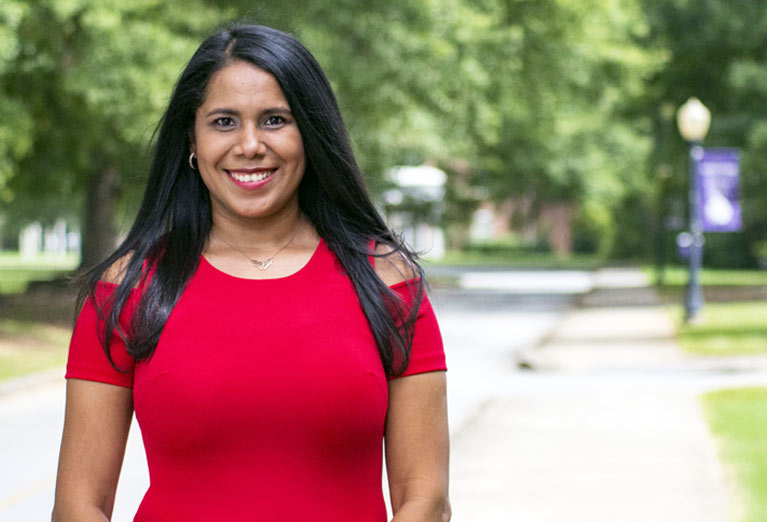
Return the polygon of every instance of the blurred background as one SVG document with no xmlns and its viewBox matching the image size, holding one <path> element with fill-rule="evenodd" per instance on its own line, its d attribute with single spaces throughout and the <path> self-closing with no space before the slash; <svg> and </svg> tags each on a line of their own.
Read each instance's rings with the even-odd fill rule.
<svg viewBox="0 0 767 522">
<path fill-rule="evenodd" d="M 767 4 L 758 0 L 394 0 L 302 0 L 287 2 L 188 0 L 3 0 L 0 4 L 0 447 L 12 448 L 0 457 L 0 520 L 39 520 L 18 506 L 49 504 L 63 396 L 59 387 L 74 308 L 71 274 L 100 260 L 127 231 L 141 196 L 155 129 L 179 72 L 204 36 L 232 19 L 264 24 L 295 34 L 316 56 L 333 85 L 368 185 L 386 217 L 426 258 L 451 365 L 456 520 L 562 520 L 552 506 L 569 506 L 571 520 L 767 520 L 767 363 Z M 711 111 L 704 147 L 736 149 L 739 159 L 738 226 L 726 232 L 706 232 L 700 269 L 694 268 L 706 305 L 691 319 L 686 301 L 689 249 L 676 240 L 691 225 L 689 144 L 677 129 L 678 108 L 695 96 Z M 664 441 L 675 440 L 646 476 L 660 491 L 637 479 L 611 494 L 630 464 L 647 469 L 647 459 L 625 460 L 639 445 L 660 452 Z M 580 480 L 607 443 L 620 447 L 592 489 L 582 490 L 556 480 Z M 45 455 L 44 471 L 23 478 L 8 469 L 12 460 L 25 467 L 18 440 L 32 453 Z M 687 462 L 710 462 L 705 471 L 673 461 L 692 478 L 669 477 L 667 460 L 693 448 Z M 34 411 L 35 392 L 45 399 L 53 428 L 17 416 Z M 588 426 L 595 431 L 576 449 L 567 435 Z M 528 419 L 526 426 L 484 424 L 497 419 Z M 711 479 L 682 493 L 678 484 L 702 477 Z M 605 386 L 618 386 L 615 403 L 605 404 Z M 46 442 L 30 443 L 30 432 L 48 431 Z M 477 450 L 495 447 L 484 466 Z M 655 413 L 633 418 L 623 418 L 629 410 Z M 549 436 L 547 448 L 525 445 Z M 645 510 L 657 504 L 666 516 Z M 592 458 L 566 461 L 579 452 Z"/>
</svg>

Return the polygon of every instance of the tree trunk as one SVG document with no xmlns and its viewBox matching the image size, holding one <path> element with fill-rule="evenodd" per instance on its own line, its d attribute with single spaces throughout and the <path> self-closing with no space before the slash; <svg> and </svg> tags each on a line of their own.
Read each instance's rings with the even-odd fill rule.
<svg viewBox="0 0 767 522">
<path fill-rule="evenodd" d="M 541 212 L 540 221 L 543 226 L 547 231 L 548 241 L 554 254 L 559 258 L 567 258 L 572 254 L 573 234 L 573 228 L 572 224 L 575 211 L 573 204 L 563 203 L 547 204 Z"/>
<path fill-rule="evenodd" d="M 114 224 L 114 215 L 120 176 L 116 167 L 110 165 L 90 178 L 86 188 L 86 196 L 82 228 L 81 268 L 89 268 L 104 259 L 116 247 L 116 232 Z"/>
</svg>

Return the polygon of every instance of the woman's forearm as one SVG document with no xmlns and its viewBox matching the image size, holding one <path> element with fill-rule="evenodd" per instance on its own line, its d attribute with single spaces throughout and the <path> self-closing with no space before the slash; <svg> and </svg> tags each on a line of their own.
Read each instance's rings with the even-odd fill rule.
<svg viewBox="0 0 767 522">
<path fill-rule="evenodd" d="M 80 508 L 72 508 L 60 507 L 55 505 L 52 514 L 52 522 L 109 522 L 110 518 L 100 509 L 94 506 L 84 506 Z"/>
<path fill-rule="evenodd" d="M 415 499 L 404 503 L 396 512 L 391 522 L 449 522 L 451 518 L 451 511 L 450 504 L 447 498 L 429 500 L 423 499 Z"/>
</svg>

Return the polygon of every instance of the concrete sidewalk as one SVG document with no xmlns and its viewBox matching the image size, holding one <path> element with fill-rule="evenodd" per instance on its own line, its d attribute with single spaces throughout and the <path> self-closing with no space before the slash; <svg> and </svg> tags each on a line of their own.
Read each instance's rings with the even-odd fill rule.
<svg viewBox="0 0 767 522">
<path fill-rule="evenodd" d="M 707 390 L 725 387 L 767 383 L 766 359 L 702 361 L 683 354 L 673 340 L 673 325 L 641 271 L 610 268 L 596 273 L 594 289 L 558 325 L 541 346 L 522 354 L 520 367 L 533 369 L 508 373 L 508 385 L 453 437 L 451 489 L 455 521 L 503 522 L 616 522 L 730 522 L 735 512 L 715 446 L 702 416 L 699 395 Z"/>
</svg>

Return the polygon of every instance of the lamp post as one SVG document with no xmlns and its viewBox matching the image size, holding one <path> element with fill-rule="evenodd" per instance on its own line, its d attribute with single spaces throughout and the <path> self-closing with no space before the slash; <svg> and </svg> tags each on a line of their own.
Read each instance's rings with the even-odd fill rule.
<svg viewBox="0 0 767 522">
<path fill-rule="evenodd" d="M 677 113 L 677 122 L 680 133 L 690 146 L 689 153 L 689 201 L 690 207 L 689 226 L 692 237 L 692 242 L 689 259 L 689 279 L 685 304 L 685 322 L 694 321 L 703 305 L 703 296 L 700 281 L 700 271 L 702 260 L 703 235 L 698 193 L 698 177 L 696 173 L 697 162 L 702 158 L 703 150 L 701 145 L 708 132 L 711 120 L 711 113 L 697 98 L 693 97 L 680 107 Z"/>
</svg>

